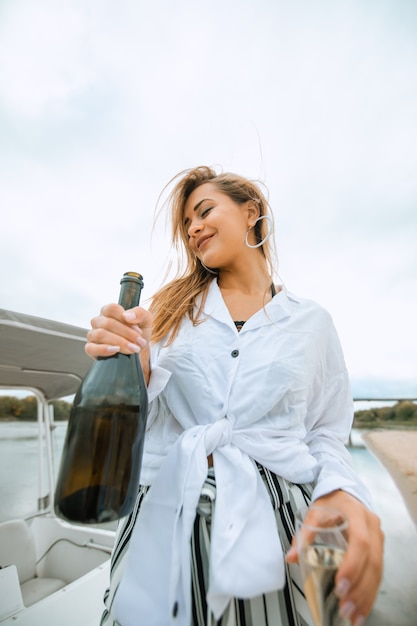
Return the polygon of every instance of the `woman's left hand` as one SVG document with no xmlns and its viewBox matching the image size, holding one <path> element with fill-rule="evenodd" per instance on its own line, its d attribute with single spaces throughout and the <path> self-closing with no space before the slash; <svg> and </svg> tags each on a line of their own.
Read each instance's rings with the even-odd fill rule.
<svg viewBox="0 0 417 626">
<path fill-rule="evenodd" d="M 363 626 L 376 598 L 383 571 L 383 555 L 384 537 L 378 517 L 357 499 L 346 492 L 339 490 L 315 500 L 313 505 L 330 506 L 338 509 L 346 515 L 349 521 L 348 532 L 348 547 L 343 562 L 336 575 L 336 592 L 340 599 L 340 612 L 343 617 L 350 620 L 353 626 Z M 295 541 L 293 537 L 292 547 L 287 556 L 287 562 L 296 562 L 298 558 Z"/>
</svg>

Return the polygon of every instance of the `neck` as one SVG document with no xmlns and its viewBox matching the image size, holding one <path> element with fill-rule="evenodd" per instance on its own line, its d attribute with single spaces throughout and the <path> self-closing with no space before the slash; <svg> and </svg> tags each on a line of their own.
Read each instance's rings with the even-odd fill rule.
<svg viewBox="0 0 417 626">
<path fill-rule="evenodd" d="M 219 287 L 222 291 L 226 291 L 247 294 L 263 293 L 270 289 L 272 281 L 265 262 L 258 264 L 252 264 L 241 270 L 235 271 L 223 270 L 219 271 L 218 282 Z"/>
</svg>

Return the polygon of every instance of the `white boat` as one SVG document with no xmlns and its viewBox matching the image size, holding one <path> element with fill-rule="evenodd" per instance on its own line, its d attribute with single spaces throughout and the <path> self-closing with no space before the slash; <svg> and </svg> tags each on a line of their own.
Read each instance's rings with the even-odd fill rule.
<svg viewBox="0 0 417 626">
<path fill-rule="evenodd" d="M 39 472 L 38 510 L 27 519 L 13 519 L 0 522 L 0 626 L 98 626 L 103 609 L 103 595 L 109 579 L 110 556 L 115 536 L 114 529 L 69 523 L 57 517 L 54 512 L 55 469 L 52 440 L 54 427 L 50 401 L 75 394 L 92 361 L 84 353 L 86 330 L 75 326 L 0 309 L 0 388 L 30 391 L 37 397 L 40 461 L 34 470 Z"/>
</svg>

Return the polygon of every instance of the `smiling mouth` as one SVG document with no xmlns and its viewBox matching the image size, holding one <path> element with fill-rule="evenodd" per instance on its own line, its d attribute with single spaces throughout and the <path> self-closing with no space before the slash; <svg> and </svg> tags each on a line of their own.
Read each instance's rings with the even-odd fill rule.
<svg viewBox="0 0 417 626">
<path fill-rule="evenodd" d="M 202 250 L 200 249 L 211 239 L 213 235 L 209 235 L 211 236 L 206 237 L 202 240 L 199 242 L 197 246 L 198 250 Z"/>
</svg>

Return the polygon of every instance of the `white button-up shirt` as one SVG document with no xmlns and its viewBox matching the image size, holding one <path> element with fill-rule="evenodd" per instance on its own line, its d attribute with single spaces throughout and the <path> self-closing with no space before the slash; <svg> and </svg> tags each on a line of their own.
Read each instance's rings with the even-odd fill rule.
<svg viewBox="0 0 417 626">
<path fill-rule="evenodd" d="M 132 536 L 126 568 L 115 600 L 115 615 L 123 626 L 141 623 L 151 626 L 175 624 L 189 626 L 191 619 L 190 577 L 190 538 L 201 489 L 207 474 L 207 455 L 212 454 L 216 477 L 216 500 L 211 539 L 209 606 L 218 619 L 231 597 L 251 597 L 283 587 L 285 579 L 283 557 L 272 507 L 255 461 L 294 483 L 316 482 L 313 499 L 342 488 L 372 507 L 369 494 L 354 472 L 345 446 L 352 424 L 353 406 L 348 377 L 339 341 L 329 314 L 313 302 L 296 298 L 282 289 L 265 307 L 250 318 L 238 333 L 216 282 L 212 280 L 200 324 L 195 325 L 186 317 L 174 342 L 167 346 L 162 342 L 153 348 L 151 377 L 148 389 L 150 406 L 140 483 L 153 485 L 142 505 Z"/>
</svg>

